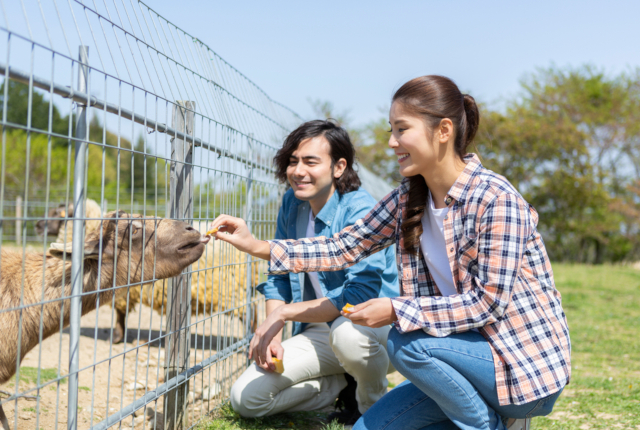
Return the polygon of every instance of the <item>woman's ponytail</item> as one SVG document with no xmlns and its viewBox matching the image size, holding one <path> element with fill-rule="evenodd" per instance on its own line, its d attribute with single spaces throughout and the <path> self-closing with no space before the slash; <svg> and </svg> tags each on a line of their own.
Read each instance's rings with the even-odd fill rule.
<svg viewBox="0 0 640 430">
<path fill-rule="evenodd" d="M 466 153 L 467 148 L 472 142 L 478 130 L 479 126 L 480 116 L 478 108 L 474 98 L 467 94 L 465 94 L 463 104 L 464 102 L 465 119 L 466 127 L 465 134 L 465 138 L 463 144 L 463 153 Z"/>
</svg>

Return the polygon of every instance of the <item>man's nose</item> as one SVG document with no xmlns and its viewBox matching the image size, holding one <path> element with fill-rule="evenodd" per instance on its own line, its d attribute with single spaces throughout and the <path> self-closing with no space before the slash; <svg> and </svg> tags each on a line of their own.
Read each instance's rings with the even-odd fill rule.
<svg viewBox="0 0 640 430">
<path fill-rule="evenodd" d="M 305 169 L 303 163 L 297 163 L 295 167 L 293 173 L 296 176 L 304 176 L 306 172 L 305 173 Z"/>
</svg>

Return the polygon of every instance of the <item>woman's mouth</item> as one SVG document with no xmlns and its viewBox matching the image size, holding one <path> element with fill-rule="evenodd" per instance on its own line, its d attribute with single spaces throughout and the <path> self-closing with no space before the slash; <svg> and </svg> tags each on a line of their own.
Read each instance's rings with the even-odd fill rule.
<svg viewBox="0 0 640 430">
<path fill-rule="evenodd" d="M 304 188 L 302 187 L 310 186 L 311 184 L 311 182 L 295 182 L 296 186 L 299 187 Z"/>
<path fill-rule="evenodd" d="M 400 163 L 401 163 L 407 159 L 408 159 L 409 155 L 408 153 L 406 154 L 397 154 L 399 164 Z"/>
</svg>

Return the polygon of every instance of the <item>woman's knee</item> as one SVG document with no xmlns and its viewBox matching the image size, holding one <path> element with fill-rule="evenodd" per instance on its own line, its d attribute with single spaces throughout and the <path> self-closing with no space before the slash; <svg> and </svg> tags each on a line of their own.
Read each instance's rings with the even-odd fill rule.
<svg viewBox="0 0 640 430">
<path fill-rule="evenodd" d="M 413 332 L 402 334 L 395 329 L 391 329 L 388 336 L 387 345 L 387 350 L 391 363 L 396 369 L 402 373 L 402 369 L 405 368 L 408 362 L 416 360 L 418 355 L 423 355 L 425 347 L 424 343 L 425 337 L 432 338 L 421 331 L 419 333 Z M 420 345 L 418 348 L 418 341 L 420 341 Z"/>
</svg>

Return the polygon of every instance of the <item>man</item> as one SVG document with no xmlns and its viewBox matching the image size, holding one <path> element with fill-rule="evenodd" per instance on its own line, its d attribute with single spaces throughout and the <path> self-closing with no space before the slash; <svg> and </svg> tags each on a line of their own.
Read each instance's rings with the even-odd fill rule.
<svg viewBox="0 0 640 430">
<path fill-rule="evenodd" d="M 266 358 L 253 363 L 234 384 L 231 391 L 231 405 L 244 417 L 258 417 L 283 412 L 320 409 L 332 405 L 338 396 L 344 400 L 344 408 L 328 416 L 343 424 L 352 424 L 374 403 L 386 393 L 389 364 L 386 348 L 389 326 L 375 329 L 353 324 L 339 313 L 346 303 L 355 305 L 376 297 L 395 297 L 399 295 L 394 249 L 388 248 L 343 271 L 272 276 L 257 288 L 266 298 L 267 319 L 256 331 L 250 346 L 250 356 Z M 360 188 L 360 179 L 353 168 L 355 151 L 346 131 L 331 121 L 315 120 L 303 124 L 289 135 L 274 159 L 278 179 L 291 187 L 284 196 L 277 221 L 276 240 L 333 235 L 361 218 L 371 210 L 376 202 L 367 192 Z M 281 343 L 284 321 L 293 321 L 293 337 Z M 272 357 L 283 360 L 284 373 L 276 373 Z M 355 401 L 349 401 L 349 392 L 355 392 Z"/>
</svg>

